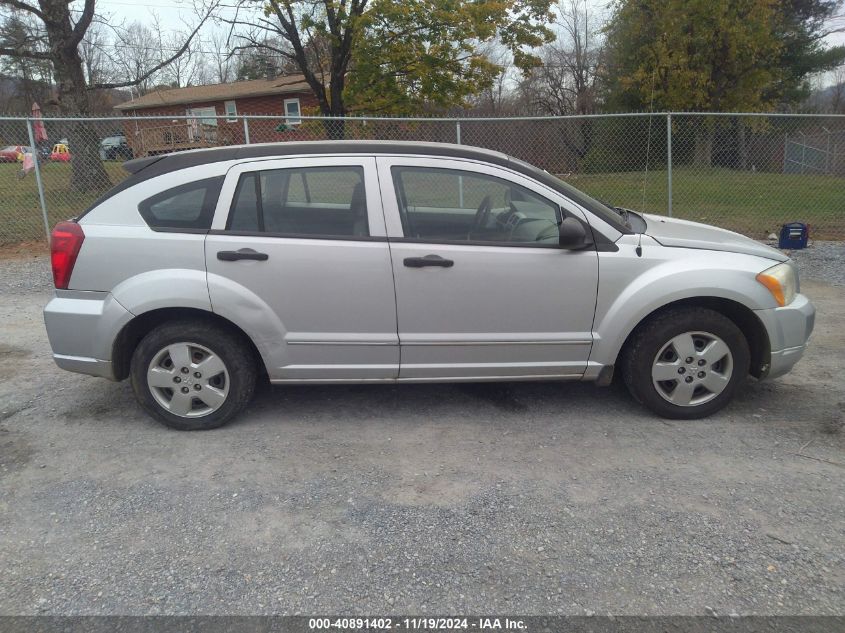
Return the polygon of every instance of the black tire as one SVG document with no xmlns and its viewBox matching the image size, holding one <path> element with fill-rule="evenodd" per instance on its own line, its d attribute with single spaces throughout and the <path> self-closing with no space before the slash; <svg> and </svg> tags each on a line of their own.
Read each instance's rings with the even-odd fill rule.
<svg viewBox="0 0 845 633">
<path fill-rule="evenodd" d="M 739 386 L 747 380 L 750 363 L 750 352 L 748 342 L 739 327 L 727 317 L 711 309 L 696 307 L 679 307 L 663 311 L 639 326 L 631 336 L 622 355 L 620 365 L 622 376 L 629 391 L 636 400 L 661 417 L 672 419 L 696 419 L 706 417 L 720 410 L 730 402 Z M 707 402 L 685 406 L 671 403 L 661 395 L 652 380 L 652 366 L 657 356 L 673 338 L 688 332 L 700 332 L 709 333 L 721 339 L 727 346 L 732 357 L 732 372 L 723 391 Z"/>
<path fill-rule="evenodd" d="M 181 431 L 207 430 L 223 426 L 246 407 L 251 400 L 255 387 L 257 372 L 257 361 L 247 343 L 243 338 L 220 326 L 202 321 L 179 320 L 156 327 L 143 338 L 134 351 L 130 367 L 131 384 L 137 400 L 146 411 L 168 427 Z M 156 355 L 169 345 L 184 342 L 205 347 L 221 359 L 228 373 L 228 393 L 222 405 L 215 410 L 200 417 L 182 417 L 167 410 L 154 397 L 148 384 L 147 371 Z"/>
</svg>

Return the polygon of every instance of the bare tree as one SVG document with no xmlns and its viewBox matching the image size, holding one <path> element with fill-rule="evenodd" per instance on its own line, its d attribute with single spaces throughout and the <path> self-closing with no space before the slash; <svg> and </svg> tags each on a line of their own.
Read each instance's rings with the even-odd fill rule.
<svg viewBox="0 0 845 633">
<path fill-rule="evenodd" d="M 120 71 L 120 75 L 131 81 L 131 87 L 135 89 L 138 95 L 142 95 L 147 92 L 151 85 L 155 85 L 162 71 L 149 72 L 162 60 L 162 49 L 163 43 L 160 38 L 161 32 L 142 23 L 136 21 L 115 30 L 115 46 L 113 58 L 116 65 Z M 187 53 L 189 47 L 185 47 L 183 54 Z M 154 25 L 157 18 L 153 18 Z"/>
<path fill-rule="evenodd" d="M 184 52 L 162 69 L 159 78 L 161 83 L 178 88 L 189 86 L 193 83 L 197 73 L 197 63 L 200 57 L 199 46 L 199 38 L 195 39 L 191 38 Z M 188 37 L 188 33 L 183 31 L 167 32 L 162 26 L 157 14 L 153 14 L 153 22 L 152 29 L 158 40 L 158 56 L 166 55 L 168 50 L 174 48 L 176 42 L 184 42 Z"/>
<path fill-rule="evenodd" d="M 479 52 L 501 69 L 490 85 L 482 91 L 473 101 L 473 110 L 479 114 L 494 116 L 501 116 L 514 113 L 515 107 L 515 99 L 513 88 L 516 84 L 515 72 L 512 55 L 508 49 L 496 42 L 491 42 L 481 47 Z"/>
<path fill-rule="evenodd" d="M 48 62 L 51 66 L 57 89 L 55 104 L 63 114 L 88 115 L 93 111 L 92 90 L 133 86 L 144 81 L 179 57 L 186 51 L 197 32 L 217 6 L 219 0 L 214 0 L 199 17 L 197 25 L 173 54 L 162 56 L 161 61 L 146 69 L 144 73 L 121 81 L 107 81 L 89 82 L 79 47 L 95 18 L 96 8 L 95 0 L 84 0 L 81 10 L 66 0 L 38 0 L 38 5 L 22 0 L 0 0 L 0 8 L 6 12 L 6 17 L 26 15 L 37 23 L 38 32 L 48 45 L 0 46 L 0 56 L 16 59 Z M 110 181 L 99 158 L 97 134 L 87 123 L 79 122 L 70 127 L 69 138 L 73 154 L 71 186 L 84 191 L 96 191 L 110 186 Z"/>
<path fill-rule="evenodd" d="M 234 80 L 236 67 L 236 58 L 230 52 L 231 44 L 228 36 L 224 31 L 215 30 L 204 46 L 208 47 L 208 54 L 211 58 L 210 65 L 213 75 L 214 83 L 226 83 Z"/>
<path fill-rule="evenodd" d="M 51 81 L 51 65 L 43 59 L 26 59 L 19 57 L 0 57 L 0 68 L 6 74 L 18 80 L 17 89 L 10 94 L 10 98 L 5 107 L 10 108 L 15 97 L 24 99 L 24 103 L 17 107 L 28 108 L 31 103 L 35 101 L 42 103 L 48 98 Z M 45 52 L 48 44 L 31 17 L 24 14 L 11 16 L 0 25 L 0 47 L 22 50 L 32 49 Z"/>
<path fill-rule="evenodd" d="M 829 108 L 831 112 L 838 113 L 845 111 L 845 65 L 841 65 L 832 71 L 831 76 L 832 85 L 829 89 Z"/>
<path fill-rule="evenodd" d="M 562 0 L 557 8 L 556 25 L 559 31 L 559 37 L 555 42 L 545 47 L 541 54 L 543 64 L 522 83 L 521 88 L 524 97 L 539 112 L 553 115 L 586 114 L 595 112 L 597 104 L 597 82 L 601 53 L 600 37 L 595 20 L 590 11 L 588 0 Z"/>
<path fill-rule="evenodd" d="M 560 55 L 558 61 L 570 74 L 575 112 L 579 114 L 593 113 L 596 105 L 596 83 L 601 51 L 598 40 L 598 33 L 591 17 L 588 0 L 563 0 L 559 6 L 559 18 L 557 23 L 565 35 L 564 46 L 569 48 L 568 54 Z"/>
<path fill-rule="evenodd" d="M 242 42 L 232 50 L 258 49 L 276 54 L 296 67 L 303 76 L 316 97 L 322 115 L 342 116 L 347 113 L 343 95 L 355 40 L 361 19 L 370 0 L 307 0 L 268 0 L 263 15 L 247 14 L 248 9 L 256 6 L 248 0 L 238 0 L 235 17 L 222 19 L 231 26 L 230 32 Z M 323 42 L 328 48 L 328 56 L 309 54 L 309 43 L 318 41 L 318 27 L 324 30 L 325 38 Z M 342 120 L 327 127 L 327 132 L 334 137 L 343 138 L 344 132 Z M 240 34 L 235 33 L 240 26 L 253 31 Z M 256 27 L 264 32 L 263 37 L 255 35 Z M 274 45 L 272 41 L 283 42 L 284 46 Z"/>
<path fill-rule="evenodd" d="M 110 60 L 106 48 L 111 45 L 105 33 L 103 25 L 93 21 L 79 45 L 79 52 L 83 62 L 86 79 L 89 84 L 96 84 L 107 79 Z"/>
</svg>

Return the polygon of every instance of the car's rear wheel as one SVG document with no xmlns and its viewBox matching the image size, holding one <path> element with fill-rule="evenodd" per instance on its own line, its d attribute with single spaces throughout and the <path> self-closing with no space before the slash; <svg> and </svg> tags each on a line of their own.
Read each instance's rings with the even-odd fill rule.
<svg viewBox="0 0 845 633">
<path fill-rule="evenodd" d="M 732 398 L 738 386 L 746 380 L 750 362 L 749 346 L 742 332 L 733 321 L 718 312 L 705 308 L 681 307 L 662 312 L 638 328 L 632 336 L 622 358 L 621 368 L 626 385 L 634 398 L 659 415 L 673 419 L 693 419 L 708 416 L 723 408 Z"/>
<path fill-rule="evenodd" d="M 229 421 L 247 405 L 253 394 L 256 378 L 255 360 L 250 351 L 240 338 L 229 331 L 213 324 L 179 321 L 157 327 L 144 337 L 133 353 L 130 370 L 132 386 L 137 399 L 144 409 L 169 427 L 180 430 L 204 430 L 220 427 Z"/>
</svg>

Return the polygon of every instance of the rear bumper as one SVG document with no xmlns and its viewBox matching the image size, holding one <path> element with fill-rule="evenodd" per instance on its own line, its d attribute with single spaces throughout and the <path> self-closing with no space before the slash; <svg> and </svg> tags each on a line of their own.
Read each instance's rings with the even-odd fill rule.
<svg viewBox="0 0 845 633">
<path fill-rule="evenodd" d="M 769 368 L 763 377 L 773 378 L 787 374 L 803 355 L 814 327 L 815 319 L 815 307 L 806 296 L 799 294 L 788 306 L 756 311 L 757 315 L 766 328 L 770 342 L 771 356 Z"/>
<path fill-rule="evenodd" d="M 110 293 L 101 292 L 57 291 L 44 310 L 45 325 L 55 362 L 61 369 L 115 380 L 112 364 L 112 351 L 114 340 L 125 324 L 129 322 L 133 315 L 114 299 Z"/>
</svg>

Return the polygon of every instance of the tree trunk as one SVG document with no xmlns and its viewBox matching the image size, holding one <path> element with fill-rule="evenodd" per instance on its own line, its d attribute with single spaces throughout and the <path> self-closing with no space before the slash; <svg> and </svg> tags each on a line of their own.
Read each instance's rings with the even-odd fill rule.
<svg viewBox="0 0 845 633">
<path fill-rule="evenodd" d="M 702 129 L 696 131 L 694 150 L 694 164 L 699 167 L 704 167 L 708 168 L 712 166 L 712 154 L 715 129 L 713 125 L 709 123 L 705 123 Z"/>
<path fill-rule="evenodd" d="M 737 142 L 738 168 L 742 170 L 748 170 L 748 160 L 749 156 L 747 142 L 747 132 L 746 127 L 740 119 L 737 122 L 738 127 Z"/>
<path fill-rule="evenodd" d="M 342 70 L 337 70 L 332 73 L 330 89 L 330 102 L 331 116 L 338 117 L 344 117 L 346 113 L 343 93 L 345 82 L 345 77 Z M 333 140 L 343 140 L 345 137 L 345 121 L 341 118 L 323 122 L 328 125 L 327 132 L 328 137 Z"/>
<path fill-rule="evenodd" d="M 581 125 L 582 147 L 581 151 L 579 153 L 579 162 L 591 151 L 593 144 L 593 120 L 588 118 L 589 119 L 583 119 Z"/>
<path fill-rule="evenodd" d="M 49 10 L 57 13 L 50 20 L 45 22 L 49 42 L 54 52 L 53 61 L 54 73 L 58 89 L 58 104 L 62 115 L 79 116 L 91 115 L 91 100 L 83 69 L 83 63 L 73 39 L 73 29 L 69 19 L 61 15 L 62 7 L 45 3 L 45 12 Z M 110 188 L 112 184 L 99 157 L 99 137 L 89 123 L 79 121 L 72 124 L 68 139 L 72 160 L 71 188 L 81 192 L 99 192 Z"/>
</svg>

